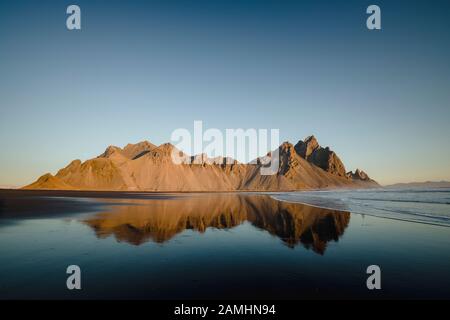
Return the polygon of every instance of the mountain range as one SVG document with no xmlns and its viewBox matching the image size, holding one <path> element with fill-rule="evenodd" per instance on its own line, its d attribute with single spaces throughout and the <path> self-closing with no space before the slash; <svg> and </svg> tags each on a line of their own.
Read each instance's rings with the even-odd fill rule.
<svg viewBox="0 0 450 320">
<path fill-rule="evenodd" d="M 385 186 L 385 188 L 403 189 L 414 188 L 450 188 L 450 181 L 426 181 L 422 182 L 418 182 L 398 183 Z"/>
<path fill-rule="evenodd" d="M 378 183 L 373 180 L 363 171 L 358 169 L 354 172 L 346 172 L 344 165 L 336 153 L 328 147 L 321 147 L 314 136 L 310 136 L 294 145 L 286 141 L 279 146 L 279 167 L 275 175 L 261 175 L 260 170 L 264 162 L 261 157 L 248 164 L 220 157 L 211 159 L 204 155 L 189 156 L 178 150 L 172 144 L 167 143 L 157 146 L 147 141 L 127 145 L 123 148 L 110 146 L 98 157 L 85 161 L 75 160 L 54 175 L 47 173 L 23 189 L 94 190 L 143 191 L 178 192 L 215 191 L 289 191 L 309 189 L 379 187 Z M 191 160 L 177 164 L 172 161 L 173 151 L 180 154 L 181 158 Z"/>
</svg>

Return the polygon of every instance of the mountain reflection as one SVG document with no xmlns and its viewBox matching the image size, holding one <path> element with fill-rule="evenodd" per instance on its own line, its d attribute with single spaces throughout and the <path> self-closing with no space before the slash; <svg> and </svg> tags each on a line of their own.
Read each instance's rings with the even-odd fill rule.
<svg viewBox="0 0 450 320">
<path fill-rule="evenodd" d="M 324 254 L 328 242 L 332 240 L 337 241 L 343 234 L 350 220 L 350 212 L 335 211 L 297 204 L 277 201 L 266 195 L 230 194 L 222 194 L 210 195 L 184 195 L 174 199 L 130 200 L 118 200 L 109 212 L 103 212 L 83 221 L 91 227 L 99 238 L 103 238 L 113 235 L 119 241 L 123 241 L 136 245 L 151 241 L 162 243 L 187 229 L 203 232 L 208 228 L 214 228 L 221 229 L 232 228 L 246 221 L 258 228 L 266 231 L 282 240 L 284 244 L 292 248 L 300 244 L 309 249 L 319 254 Z"/>
</svg>

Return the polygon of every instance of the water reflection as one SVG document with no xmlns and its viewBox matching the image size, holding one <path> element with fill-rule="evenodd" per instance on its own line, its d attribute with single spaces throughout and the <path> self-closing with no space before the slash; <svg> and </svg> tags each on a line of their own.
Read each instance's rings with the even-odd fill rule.
<svg viewBox="0 0 450 320">
<path fill-rule="evenodd" d="M 117 200 L 117 205 L 111 207 L 109 211 L 100 213 L 83 221 L 91 227 L 99 238 L 105 238 L 113 235 L 117 240 L 137 245 L 150 241 L 161 243 L 165 242 L 187 229 L 203 232 L 208 228 L 214 228 L 221 229 L 232 228 L 246 221 L 250 222 L 254 226 L 280 238 L 285 245 L 292 248 L 300 244 L 306 248 L 310 249 L 319 254 L 324 254 L 329 240 L 337 241 L 343 234 L 350 220 L 350 212 L 337 211 L 278 201 L 266 195 L 218 194 L 216 195 L 196 195 L 166 200 L 162 199 L 148 200 Z"/>
</svg>

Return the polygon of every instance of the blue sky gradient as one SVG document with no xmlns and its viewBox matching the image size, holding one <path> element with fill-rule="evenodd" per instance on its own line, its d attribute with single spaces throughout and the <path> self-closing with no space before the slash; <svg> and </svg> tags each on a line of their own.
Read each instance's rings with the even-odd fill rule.
<svg viewBox="0 0 450 320">
<path fill-rule="evenodd" d="M 25 185 L 47 171 L 53 173 L 74 159 L 86 160 L 99 154 L 110 144 L 121 146 L 146 139 L 156 144 L 169 141 L 171 133 L 176 128 L 193 129 L 193 120 L 203 120 L 205 128 L 280 128 L 281 139 L 295 142 L 313 133 L 322 145 L 327 145 L 337 152 L 349 171 L 361 167 L 380 183 L 450 179 L 450 58 L 450 3 L 446 1 L 216 1 L 212 0 L 160 1 L 19 1 L 0 1 L 0 185 Z M 369 31 L 366 27 L 366 7 L 371 4 L 380 5 L 382 12 L 382 31 Z M 78 3 L 82 12 L 82 31 L 66 30 L 66 7 Z"/>
</svg>

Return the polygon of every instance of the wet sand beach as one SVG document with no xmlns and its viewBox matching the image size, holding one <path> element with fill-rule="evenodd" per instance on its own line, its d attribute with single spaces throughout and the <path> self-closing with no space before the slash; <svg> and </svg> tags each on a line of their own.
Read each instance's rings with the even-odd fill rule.
<svg viewBox="0 0 450 320">
<path fill-rule="evenodd" d="M 0 298 L 49 299 L 311 299 L 338 298 L 449 298 L 450 278 L 447 273 L 450 267 L 450 228 L 446 227 L 407 221 L 400 221 L 346 211 L 327 209 L 274 199 L 274 195 L 253 193 L 202 193 L 185 194 L 57 191 L 16 191 L 0 191 L 0 253 L 3 261 L 0 267 Z M 82 271 L 83 290 L 77 292 L 66 290 L 67 265 L 78 264 Z M 366 267 L 374 264 L 379 265 L 382 272 L 382 290 L 369 291 L 366 286 Z"/>
</svg>

